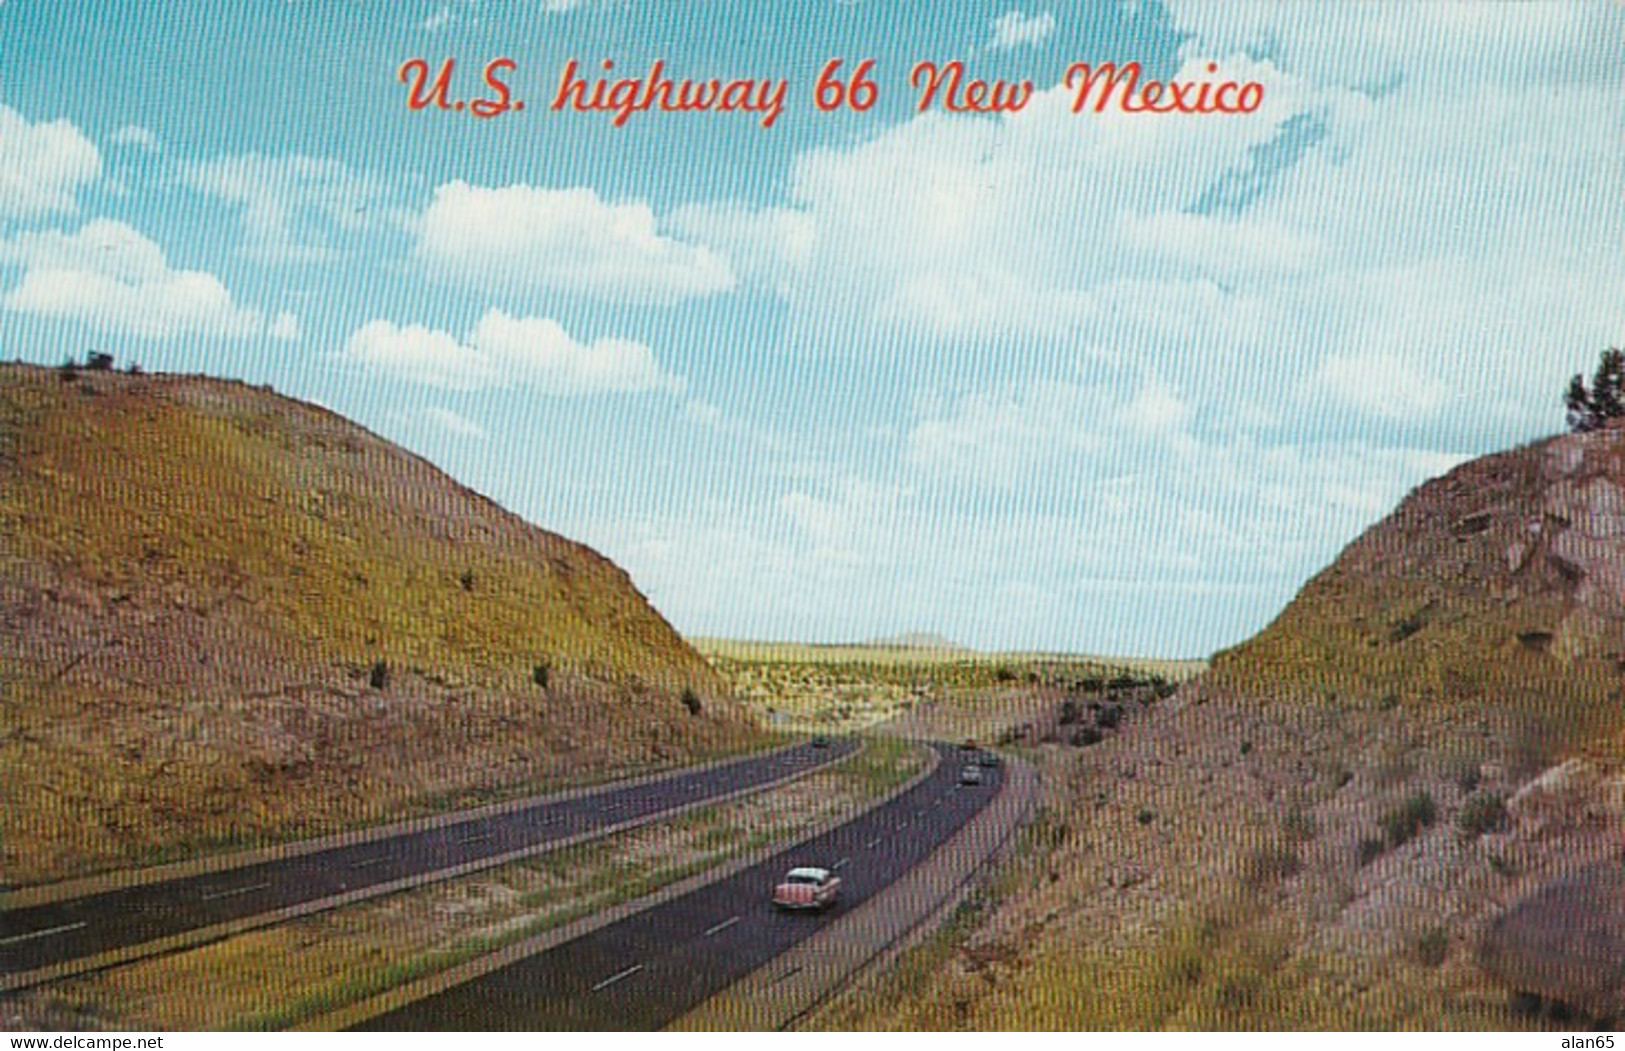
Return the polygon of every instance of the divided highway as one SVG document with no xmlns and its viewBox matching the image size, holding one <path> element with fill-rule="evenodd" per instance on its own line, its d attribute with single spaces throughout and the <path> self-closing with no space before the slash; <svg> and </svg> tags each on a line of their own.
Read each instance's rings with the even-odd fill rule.
<svg viewBox="0 0 1625 1051">
<path fill-rule="evenodd" d="M 687 771 L 538 800 L 510 808 L 436 820 L 393 836 L 368 838 L 300 854 L 292 844 L 288 856 L 214 872 L 144 884 L 0 912 L 0 990 L 18 988 L 80 970 L 73 962 L 103 957 L 109 963 L 140 957 L 143 947 L 170 948 L 190 932 L 206 937 L 212 927 L 226 934 L 263 916 L 268 922 L 483 867 L 631 823 L 658 819 L 663 814 L 798 776 L 852 754 L 860 745 L 854 741 L 833 741 L 826 747 L 804 745 Z"/>
<path fill-rule="evenodd" d="M 960 785 L 960 757 L 952 746 L 938 745 L 943 760 L 934 772 L 914 787 L 848 823 L 788 849 L 759 864 L 563 944 L 378 1015 L 353 1027 L 363 1030 L 617 1030 L 657 1029 L 821 930 L 908 873 L 988 805 L 1001 790 L 1004 770 L 986 769 L 980 785 Z M 844 880 L 840 905 L 826 915 L 778 912 L 770 903 L 772 887 L 787 869 L 800 864 L 835 868 Z"/>
</svg>

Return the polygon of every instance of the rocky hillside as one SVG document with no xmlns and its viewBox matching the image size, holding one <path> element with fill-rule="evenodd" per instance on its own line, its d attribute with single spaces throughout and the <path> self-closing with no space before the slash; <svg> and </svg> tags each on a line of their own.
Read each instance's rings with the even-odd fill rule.
<svg viewBox="0 0 1625 1051">
<path fill-rule="evenodd" d="M 1262 634 L 1213 658 L 1213 682 L 1271 695 L 1314 693 L 1387 707 L 1406 705 L 1477 706 L 1481 701 L 1575 720 L 1581 738 L 1617 731 L 1625 655 L 1625 429 L 1615 426 L 1591 433 L 1566 435 L 1470 462 L 1412 492 L 1391 515 L 1372 527 L 1311 582 Z"/>
<path fill-rule="evenodd" d="M 0 365 L 0 769 L 0 870 L 11 885 L 184 854 L 202 848 L 325 831 L 539 785 L 558 784 L 740 748 L 758 733 L 712 671 L 644 599 L 623 571 L 590 549 L 530 525 L 410 454 L 330 412 L 259 389 L 213 379 Z"/>
</svg>

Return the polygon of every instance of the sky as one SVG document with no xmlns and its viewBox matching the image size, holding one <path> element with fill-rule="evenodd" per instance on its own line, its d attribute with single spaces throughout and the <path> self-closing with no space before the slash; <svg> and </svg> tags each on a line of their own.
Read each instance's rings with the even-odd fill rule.
<svg viewBox="0 0 1625 1051">
<path fill-rule="evenodd" d="M 1621 9 L 1616 3 L 1320 4 L 664 0 L 168 3 L 0 0 L 0 357 L 54 364 L 98 349 L 148 369 L 238 378 L 340 411 L 535 523 L 603 551 L 684 634 L 831 642 L 931 631 L 976 648 L 1198 657 L 1247 638 L 1411 488 L 1467 459 L 1560 431 L 1565 381 L 1623 339 Z M 1162 81 L 1259 84 L 1250 113 L 1150 113 L 1076 103 L 1068 67 L 1112 61 Z M 760 107 L 686 112 L 577 110 L 599 81 L 649 77 L 656 61 L 670 79 L 749 81 L 732 94 Z M 949 112 L 940 92 L 924 105 L 916 63 L 959 60 L 965 78 L 1032 87 L 1019 111 Z M 434 76 L 451 60 L 446 105 L 411 106 L 414 57 Z M 510 108 L 481 118 L 472 103 L 500 97 L 481 74 L 496 59 Z M 581 91 L 554 109 L 572 59 Z M 818 77 L 836 59 L 834 88 L 816 106 Z M 868 59 L 867 81 L 846 106 L 847 84 Z"/>
</svg>

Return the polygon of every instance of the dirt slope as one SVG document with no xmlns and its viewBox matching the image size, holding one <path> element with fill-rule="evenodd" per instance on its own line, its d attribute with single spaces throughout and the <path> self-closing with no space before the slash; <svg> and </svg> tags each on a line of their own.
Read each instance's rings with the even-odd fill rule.
<svg viewBox="0 0 1625 1051">
<path fill-rule="evenodd" d="M 0 882 L 13 885 L 185 853 L 200 846 L 323 831 L 527 785 L 556 784 L 739 747 L 758 732 L 707 665 L 646 602 L 623 571 L 590 549 L 529 525 L 415 457 L 328 411 L 236 383 L 194 377 L 144 376 L 0 364 L 0 770 Z"/>
<path fill-rule="evenodd" d="M 1569 720 L 1576 742 L 1618 732 L 1625 657 L 1625 430 L 1613 427 L 1587 434 L 1565 435 L 1470 462 L 1412 492 L 1391 515 L 1374 525 L 1307 585 L 1263 633 L 1214 657 L 1211 682 L 1261 695 L 1336 698 L 1385 706 L 1437 706 L 1474 712 L 1485 706 L 1538 712 L 1543 720 Z"/>
</svg>

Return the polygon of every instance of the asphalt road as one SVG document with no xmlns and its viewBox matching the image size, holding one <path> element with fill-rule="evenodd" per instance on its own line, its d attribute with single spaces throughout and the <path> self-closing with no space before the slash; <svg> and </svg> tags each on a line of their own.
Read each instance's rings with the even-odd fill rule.
<svg viewBox="0 0 1625 1051">
<path fill-rule="evenodd" d="M 855 752 L 858 742 L 837 740 L 820 749 L 809 745 L 741 759 L 698 771 L 686 772 L 542 802 L 521 809 L 440 824 L 436 827 L 202 875 L 139 885 L 68 900 L 0 912 L 0 989 L 43 968 L 295 906 L 390 885 L 601 830 L 805 772 Z"/>
<path fill-rule="evenodd" d="M 963 763 L 956 748 L 939 744 L 944 759 L 935 772 L 911 790 L 848 823 L 727 878 L 563 944 L 365 1021 L 354 1029 L 406 1031 L 471 1030 L 643 1030 L 659 1028 L 807 938 L 909 872 L 993 799 L 1001 787 L 1002 769 L 985 769 L 982 785 L 962 786 L 958 782 Z M 771 889 L 786 870 L 800 864 L 836 868 L 844 880 L 840 906 L 826 914 L 782 913 L 770 905 Z"/>
</svg>

